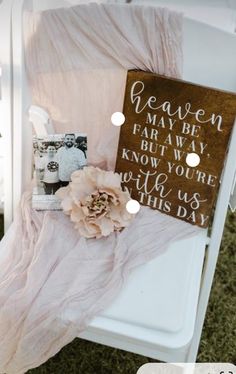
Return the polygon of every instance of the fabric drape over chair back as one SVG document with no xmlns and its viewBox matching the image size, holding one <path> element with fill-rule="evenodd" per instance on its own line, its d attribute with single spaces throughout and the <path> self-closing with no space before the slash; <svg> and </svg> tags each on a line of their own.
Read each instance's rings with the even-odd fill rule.
<svg viewBox="0 0 236 374">
<path fill-rule="evenodd" d="M 94 3 L 80 5 L 69 8 L 50 10 L 37 13 L 26 13 L 24 17 L 25 29 L 25 51 L 27 70 L 30 80 L 33 104 L 41 106 L 49 112 L 57 132 L 62 133 L 68 131 L 79 131 L 88 133 L 88 162 L 100 166 L 113 169 L 115 161 L 119 133 L 119 129 L 112 126 L 110 119 L 113 112 L 122 111 L 127 69 L 137 69 L 154 72 L 173 77 L 180 77 L 182 68 L 182 16 L 161 8 L 129 5 L 105 4 L 98 4 Z"/>
<path fill-rule="evenodd" d="M 0 267 L 5 270 L 0 276 L 0 372 L 20 374 L 43 363 L 76 337 L 88 325 L 89 321 L 111 303 L 127 280 L 132 269 L 149 261 L 164 251 L 171 242 L 198 233 L 201 229 L 144 206 L 127 229 L 98 240 L 81 238 L 67 217 L 61 212 L 37 212 L 31 209 L 31 192 L 27 192 L 23 197 L 13 224 L 1 243 Z M 122 110 L 123 99 L 127 69 L 143 69 L 174 77 L 181 76 L 182 58 L 182 16 L 164 9 L 124 5 L 87 4 L 69 8 L 24 14 L 25 53 L 33 104 L 41 106 L 49 112 L 57 133 L 76 131 L 87 132 L 89 163 L 113 169 L 116 156 L 119 129 L 111 125 L 110 118 L 113 112 Z"/>
</svg>

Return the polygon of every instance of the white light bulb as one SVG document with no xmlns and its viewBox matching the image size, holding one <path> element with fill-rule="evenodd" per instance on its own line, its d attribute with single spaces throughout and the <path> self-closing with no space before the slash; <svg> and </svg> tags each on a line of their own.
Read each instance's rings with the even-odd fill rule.
<svg viewBox="0 0 236 374">
<path fill-rule="evenodd" d="M 123 124 L 125 121 L 125 117 L 123 113 L 119 112 L 114 112 L 111 117 L 111 121 L 114 126 L 119 126 L 123 125 Z"/>
<path fill-rule="evenodd" d="M 189 153 L 186 158 L 186 162 L 188 166 L 193 167 L 194 167 L 198 166 L 200 162 L 200 158 L 198 154 L 194 153 Z"/>
<path fill-rule="evenodd" d="M 126 209 L 130 214 L 134 214 L 138 213 L 138 212 L 140 209 L 140 205 L 138 201 L 133 199 L 132 199 L 128 201 L 126 205 Z"/>
</svg>

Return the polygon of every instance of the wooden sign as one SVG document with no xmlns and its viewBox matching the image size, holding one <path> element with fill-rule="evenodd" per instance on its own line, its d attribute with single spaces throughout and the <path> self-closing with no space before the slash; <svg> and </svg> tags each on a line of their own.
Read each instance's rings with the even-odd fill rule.
<svg viewBox="0 0 236 374">
<path fill-rule="evenodd" d="M 236 114 L 236 95 L 231 93 L 200 86 L 179 80 L 171 79 L 151 73 L 136 71 L 128 72 L 123 112 L 126 118 L 125 123 L 121 126 L 116 165 L 116 171 L 121 173 L 123 186 L 128 188 L 133 199 L 137 200 L 142 204 L 201 227 L 207 227 L 213 206 L 216 198 L 229 140 Z"/>
</svg>

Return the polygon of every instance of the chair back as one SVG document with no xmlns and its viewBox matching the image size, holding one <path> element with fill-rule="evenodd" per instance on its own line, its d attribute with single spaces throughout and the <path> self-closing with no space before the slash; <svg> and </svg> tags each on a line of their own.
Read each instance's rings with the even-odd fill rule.
<svg viewBox="0 0 236 374">
<path fill-rule="evenodd" d="M 10 124 L 8 137 L 6 139 L 12 150 L 12 156 L 8 155 L 8 160 L 12 160 L 12 164 L 11 172 L 8 176 L 8 180 L 7 184 L 9 205 L 5 204 L 6 227 L 9 224 L 13 217 L 14 212 L 20 200 L 22 193 L 29 183 L 32 175 L 32 130 L 29 120 L 28 110 L 31 104 L 31 100 L 25 70 L 25 66 L 23 44 L 23 26 L 22 17 L 24 10 L 37 10 L 61 6 L 70 5 L 70 1 L 60 0 L 52 2 L 49 0 L 40 1 L 22 0 L 14 0 L 12 7 L 12 58 L 11 62 L 12 72 L 12 93 L 8 95 L 8 105 L 11 109 L 13 115 L 8 117 Z M 234 62 L 236 58 L 236 39 L 235 35 L 231 34 L 191 19 L 184 18 L 183 36 L 184 34 L 183 52 L 184 56 L 183 79 L 199 84 L 232 91 L 236 91 L 236 78 Z M 225 207 L 227 208 L 229 194 L 221 193 L 222 184 L 218 198 L 216 214 Z M 231 169 L 224 173 L 224 179 L 232 187 L 233 177 L 235 174 L 235 167 L 232 160 L 227 168 Z M 231 157 L 232 150 L 232 146 L 229 153 L 229 157 Z M 219 228 L 219 221 L 217 225 L 217 231 Z M 232 137 L 232 144 L 235 142 Z"/>
</svg>

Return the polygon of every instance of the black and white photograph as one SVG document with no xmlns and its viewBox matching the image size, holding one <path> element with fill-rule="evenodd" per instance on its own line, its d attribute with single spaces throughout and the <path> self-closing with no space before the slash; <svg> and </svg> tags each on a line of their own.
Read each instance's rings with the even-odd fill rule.
<svg viewBox="0 0 236 374">
<path fill-rule="evenodd" d="M 39 210 L 60 210 L 60 200 L 55 195 L 55 193 L 59 188 L 67 186 L 71 179 L 71 174 L 75 171 L 81 169 L 87 165 L 87 135 L 82 133 L 68 133 L 64 134 L 58 134 L 41 137 L 33 136 L 34 169 L 35 186 L 33 191 L 32 204 L 32 208 Z"/>
</svg>

